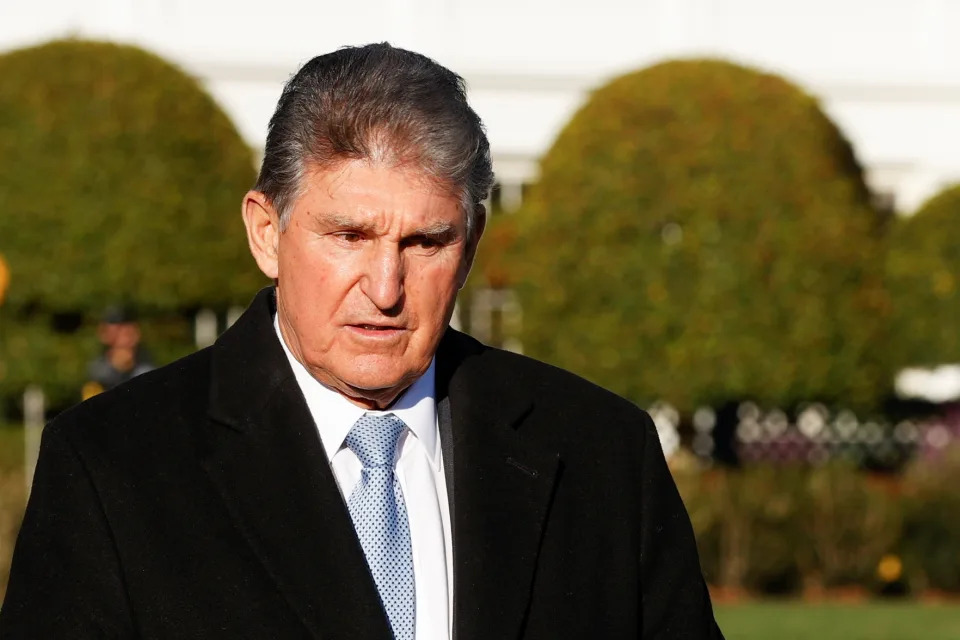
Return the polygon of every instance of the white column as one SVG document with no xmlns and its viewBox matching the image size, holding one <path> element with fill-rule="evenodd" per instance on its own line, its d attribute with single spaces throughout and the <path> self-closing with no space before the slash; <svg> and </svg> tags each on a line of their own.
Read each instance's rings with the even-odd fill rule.
<svg viewBox="0 0 960 640">
<path fill-rule="evenodd" d="M 461 312 L 459 305 L 459 302 L 456 302 L 454 308 L 451 318 L 449 323 L 450 327 L 458 331 L 462 331 Z"/>
<path fill-rule="evenodd" d="M 521 206 L 523 198 L 522 184 L 515 182 L 508 182 L 501 184 L 500 195 L 501 206 L 504 212 L 509 213 L 515 211 Z"/>
<path fill-rule="evenodd" d="M 198 349 L 204 348 L 213 344 L 217 337 L 217 318 L 215 312 L 209 309 L 201 309 L 197 314 L 195 320 L 195 342 Z"/>
<path fill-rule="evenodd" d="M 232 306 L 227 310 L 226 323 L 226 328 L 230 327 L 237 321 L 244 311 L 244 307 L 240 306 Z"/>
<path fill-rule="evenodd" d="M 40 386 L 32 385 L 25 390 L 23 397 L 24 413 L 24 467 L 26 494 L 29 497 L 31 487 L 39 453 L 41 437 L 45 422 L 45 394 Z"/>
</svg>

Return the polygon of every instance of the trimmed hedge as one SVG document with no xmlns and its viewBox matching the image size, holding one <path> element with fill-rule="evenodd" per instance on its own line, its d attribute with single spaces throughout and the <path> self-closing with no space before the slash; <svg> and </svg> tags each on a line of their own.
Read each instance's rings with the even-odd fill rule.
<svg viewBox="0 0 960 640">
<path fill-rule="evenodd" d="M 82 384 L 88 380 L 88 363 L 100 354 L 100 344 L 96 335 L 99 312 L 91 312 L 76 330 L 67 332 L 55 330 L 56 317 L 46 313 L 34 313 L 18 316 L 8 315 L 0 326 L 0 387 L 3 393 L 0 398 L 13 406 L 19 406 L 21 394 L 28 385 L 37 384 L 44 390 L 48 407 L 53 413 L 80 400 Z M 153 315 L 140 320 L 144 346 L 156 364 L 163 364 L 188 354 L 194 350 L 192 327 L 189 318 L 169 313 L 164 315 Z M 7 407 L 0 404 L 0 418 Z"/>
<path fill-rule="evenodd" d="M 918 459 L 901 478 L 871 476 L 843 464 L 817 468 L 753 466 L 738 470 L 715 470 L 704 473 L 692 467 L 673 470 L 697 535 L 703 568 L 709 583 L 717 586 L 763 594 L 780 594 L 855 586 L 869 592 L 896 591 L 895 587 L 917 593 L 932 589 L 960 594 L 960 501 L 954 488 L 960 480 L 960 448 L 934 461 Z M 898 566 L 892 575 L 882 576 L 881 565 L 892 562 Z"/>
<path fill-rule="evenodd" d="M 899 367 L 923 365 L 930 366 L 960 362 L 960 185 L 955 185 L 932 198 L 912 216 L 896 220 L 890 235 L 887 259 L 887 278 L 893 306 L 890 348 Z"/>
<path fill-rule="evenodd" d="M 960 447 L 954 447 L 938 459 L 916 461 L 906 476 L 903 506 L 902 550 L 911 586 L 917 589 L 934 589 L 960 593 L 960 492 L 956 491 L 960 483 Z"/>
<path fill-rule="evenodd" d="M 524 312 L 524 351 L 579 373 L 644 405 L 663 398 L 686 412 L 702 404 L 718 406 L 727 400 L 745 398 L 787 406 L 801 400 L 834 401 L 857 407 L 872 406 L 888 385 L 888 372 L 876 347 L 883 330 L 887 305 L 882 279 L 879 215 L 869 207 L 869 195 L 851 147 L 811 97 L 779 77 L 717 60 L 689 60 L 664 63 L 618 78 L 595 92 L 568 124 L 542 162 L 541 177 L 517 218 L 518 233 L 512 267 Z"/>
<path fill-rule="evenodd" d="M 4 178 L 0 183 L 0 248 L 12 272 L 7 304 L 16 307 L 32 306 L 55 311 L 98 309 L 120 300 L 145 308 L 221 307 L 245 302 L 263 281 L 247 250 L 239 214 L 241 196 L 255 180 L 252 154 L 224 113 L 194 79 L 158 57 L 132 46 L 66 39 L 0 55 L 0 164 Z"/>
<path fill-rule="evenodd" d="M 131 46 L 65 39 L 0 55 L 0 173 L 0 251 L 10 268 L 10 281 L 0 326 L 0 382 L 5 400 L 13 401 L 27 383 L 41 383 L 54 407 L 78 400 L 88 361 L 96 352 L 95 324 L 106 305 L 121 302 L 140 310 L 146 346 L 161 364 L 192 349 L 191 312 L 201 306 L 220 310 L 247 302 L 264 281 L 248 251 L 239 211 L 242 195 L 256 180 L 252 153 L 227 117 L 195 79 L 159 57 Z M 70 318 L 67 329 L 58 326 L 60 316 Z"/>
</svg>

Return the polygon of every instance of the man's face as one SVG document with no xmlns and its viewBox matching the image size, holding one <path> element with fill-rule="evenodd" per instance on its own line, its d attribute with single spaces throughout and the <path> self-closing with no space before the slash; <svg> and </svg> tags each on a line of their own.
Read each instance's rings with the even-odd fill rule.
<svg viewBox="0 0 960 640">
<path fill-rule="evenodd" d="M 120 349 L 135 349 L 139 343 L 141 336 L 138 324 L 134 322 L 127 322 L 116 325 L 116 331 L 113 346 Z"/>
<path fill-rule="evenodd" d="M 348 161 L 331 170 L 307 172 L 304 192 L 294 205 L 288 226 L 283 232 L 268 231 L 276 250 L 275 257 L 255 255 L 265 274 L 277 280 L 278 317 L 283 336 L 293 354 L 316 379 L 365 407 L 385 407 L 427 369 L 451 316 L 457 291 L 465 280 L 476 244 L 467 242 L 465 220 L 458 200 L 415 171 L 381 166 L 363 161 Z M 250 193 L 245 218 L 250 232 Z M 275 217 L 268 205 L 264 209 Z"/>
</svg>

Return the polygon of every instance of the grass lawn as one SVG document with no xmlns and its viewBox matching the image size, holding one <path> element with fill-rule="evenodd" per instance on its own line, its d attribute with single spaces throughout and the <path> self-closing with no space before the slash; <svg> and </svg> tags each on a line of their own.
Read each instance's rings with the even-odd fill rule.
<svg viewBox="0 0 960 640">
<path fill-rule="evenodd" d="M 716 616 L 726 640 L 960 640 L 960 604 L 923 604 L 910 601 L 883 601 L 858 604 L 818 604 L 768 601 L 715 606 Z"/>
</svg>

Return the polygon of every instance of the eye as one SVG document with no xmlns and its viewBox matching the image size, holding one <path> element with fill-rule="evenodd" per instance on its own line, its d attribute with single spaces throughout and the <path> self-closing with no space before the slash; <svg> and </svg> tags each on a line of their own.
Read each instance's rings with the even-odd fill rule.
<svg viewBox="0 0 960 640">
<path fill-rule="evenodd" d="M 443 242 L 439 239 L 431 236 L 421 235 L 423 236 L 415 236 L 410 238 L 405 241 L 405 246 L 410 247 L 423 252 L 433 252 L 443 246 Z"/>
<path fill-rule="evenodd" d="M 439 240 L 429 237 L 423 236 L 414 240 L 415 245 L 421 248 L 428 249 L 432 249 L 441 246 Z"/>
<path fill-rule="evenodd" d="M 346 243 L 354 243 L 359 242 L 362 238 L 361 234 L 357 232 L 351 231 L 342 231 L 335 234 L 337 238 Z"/>
</svg>

